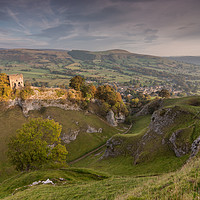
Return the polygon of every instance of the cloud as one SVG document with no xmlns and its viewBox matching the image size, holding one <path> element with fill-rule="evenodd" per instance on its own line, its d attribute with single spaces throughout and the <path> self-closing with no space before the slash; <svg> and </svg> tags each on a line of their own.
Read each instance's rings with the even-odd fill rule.
<svg viewBox="0 0 200 200">
<path fill-rule="evenodd" d="M 44 37 L 54 39 L 59 39 L 61 37 L 70 35 L 73 31 L 74 30 L 74 26 L 71 24 L 61 24 L 61 25 L 54 27 L 45 29 L 41 31 L 42 32 L 31 36 Z"/>
</svg>

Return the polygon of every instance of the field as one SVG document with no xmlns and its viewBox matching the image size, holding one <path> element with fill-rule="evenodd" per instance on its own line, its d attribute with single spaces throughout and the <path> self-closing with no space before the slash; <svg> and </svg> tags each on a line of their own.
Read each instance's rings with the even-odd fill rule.
<svg viewBox="0 0 200 200">
<path fill-rule="evenodd" d="M 114 50 L 98 52 L 78 51 L 79 50 L 68 51 L 29 50 L 23 49 L 16 49 L 14 50 L 0 50 L 0 70 L 4 73 L 11 74 L 22 73 L 25 80 L 31 82 L 34 86 L 39 86 L 43 85 L 49 87 L 56 87 L 62 85 L 68 86 L 70 80 L 73 76 L 78 75 L 84 76 L 88 81 L 92 81 L 94 84 L 107 83 L 112 83 L 116 82 L 120 84 L 128 83 L 130 85 L 137 79 L 143 86 L 162 85 L 169 85 L 176 88 L 178 90 L 182 89 L 186 92 L 198 93 L 199 89 L 198 89 L 200 77 L 199 65 L 195 64 L 185 63 L 159 57 L 145 55 L 135 54 L 122 50 Z"/>
</svg>

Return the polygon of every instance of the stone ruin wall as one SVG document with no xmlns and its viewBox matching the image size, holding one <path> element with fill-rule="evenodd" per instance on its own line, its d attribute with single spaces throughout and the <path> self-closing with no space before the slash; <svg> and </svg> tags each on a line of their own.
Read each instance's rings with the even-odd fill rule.
<svg viewBox="0 0 200 200">
<path fill-rule="evenodd" d="M 9 77 L 10 85 L 10 87 L 13 89 L 18 89 L 24 87 L 23 75 L 21 74 L 14 74 L 16 75 L 11 75 L 7 76 Z"/>
</svg>

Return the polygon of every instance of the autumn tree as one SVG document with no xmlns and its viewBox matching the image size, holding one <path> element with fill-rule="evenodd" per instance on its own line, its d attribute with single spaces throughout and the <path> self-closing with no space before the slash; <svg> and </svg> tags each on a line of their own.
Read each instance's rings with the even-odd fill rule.
<svg viewBox="0 0 200 200">
<path fill-rule="evenodd" d="M 166 89 L 161 89 L 163 90 L 159 91 L 158 95 L 163 98 L 167 98 L 171 96 L 170 92 Z"/>
<path fill-rule="evenodd" d="M 11 91 L 9 80 L 7 74 L 3 73 L 0 73 L 0 100 L 4 100 L 8 99 L 11 95 L 12 89 Z"/>
<path fill-rule="evenodd" d="M 70 81 L 70 82 L 69 86 L 73 89 L 77 90 L 78 91 L 82 88 L 85 83 L 85 79 L 83 77 L 79 76 L 77 76 L 73 77 Z"/>
<path fill-rule="evenodd" d="M 126 113 L 128 112 L 126 107 L 122 100 L 120 93 L 117 92 L 112 86 L 108 85 L 102 85 L 97 88 L 96 95 L 95 95 L 97 99 L 99 99 L 103 102 L 102 105 L 102 109 L 106 110 L 106 109 L 110 108 L 111 109 L 116 113 L 121 112 Z M 104 103 L 105 101 L 106 103 L 106 104 Z"/>
<path fill-rule="evenodd" d="M 67 151 L 64 145 L 62 145 L 59 137 L 62 129 L 61 125 L 53 120 L 38 118 L 34 118 L 27 123 L 23 125 L 21 129 L 17 130 L 16 136 L 11 137 L 8 146 L 9 150 L 8 151 L 8 156 L 12 164 L 16 166 L 16 169 L 22 171 L 27 170 L 38 169 L 45 165 L 51 164 L 52 165 L 65 165 L 66 159 Z"/>
<path fill-rule="evenodd" d="M 95 94 L 96 94 L 96 90 L 97 90 L 95 86 L 92 84 L 88 85 L 86 85 L 82 86 L 81 91 L 83 95 L 83 97 L 87 98 L 85 99 L 90 99 L 94 98 Z"/>
</svg>

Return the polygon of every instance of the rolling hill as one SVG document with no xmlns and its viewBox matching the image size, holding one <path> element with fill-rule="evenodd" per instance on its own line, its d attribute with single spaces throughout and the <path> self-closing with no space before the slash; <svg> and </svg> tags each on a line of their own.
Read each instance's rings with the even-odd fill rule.
<svg viewBox="0 0 200 200">
<path fill-rule="evenodd" d="M 38 86 L 44 85 L 48 87 L 56 87 L 63 84 L 68 85 L 69 81 L 73 76 L 78 75 L 84 76 L 88 81 L 92 81 L 94 84 L 105 83 L 111 83 L 116 82 L 120 84 L 131 84 L 135 80 L 139 80 L 140 83 L 145 86 L 158 85 L 170 85 L 178 89 L 182 89 L 187 92 L 198 93 L 199 89 L 198 89 L 200 77 L 200 70 L 199 65 L 180 62 L 166 58 L 132 53 L 124 50 L 113 50 L 94 52 L 80 50 L 64 51 L 17 49 L 10 50 L 0 50 L 0 71 L 8 74 L 23 73 L 25 79 L 33 84 L 33 85 Z"/>
<path fill-rule="evenodd" d="M 181 62 L 195 64 L 196 65 L 200 65 L 200 56 L 182 56 L 178 57 L 168 57 L 169 59 Z"/>
</svg>

